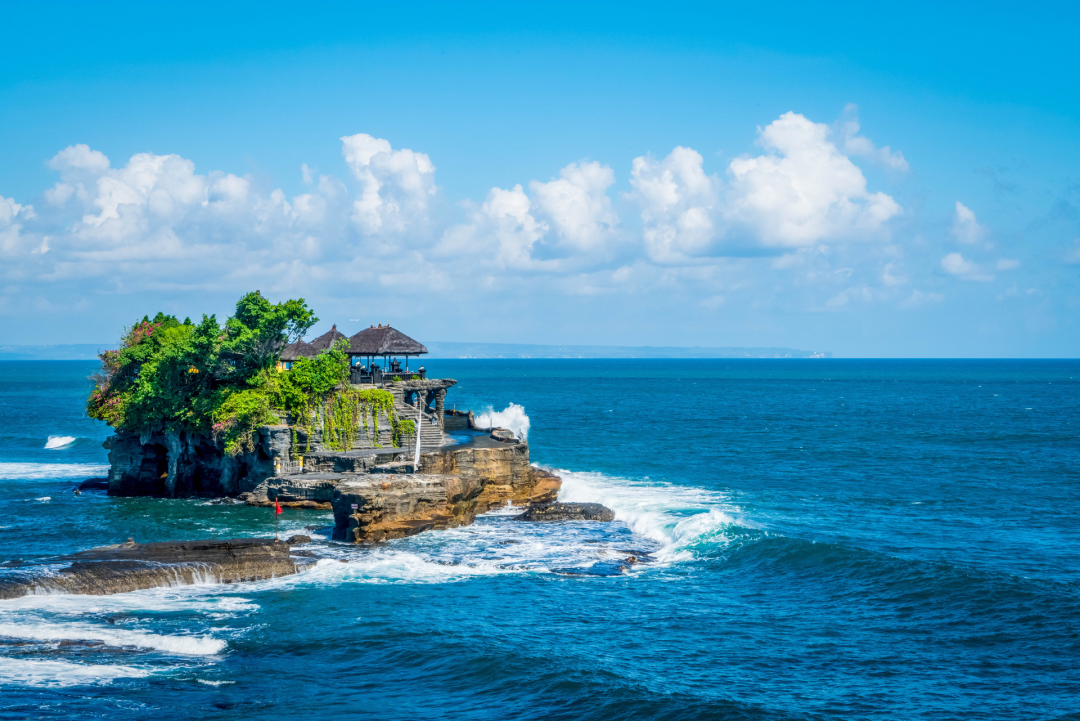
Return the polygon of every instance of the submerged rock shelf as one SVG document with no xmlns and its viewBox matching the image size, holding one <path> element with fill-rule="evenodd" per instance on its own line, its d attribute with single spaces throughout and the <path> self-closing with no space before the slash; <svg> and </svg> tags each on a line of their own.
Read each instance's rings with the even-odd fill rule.
<svg viewBox="0 0 1080 721">
<path fill-rule="evenodd" d="M 304 535 L 283 542 L 272 539 L 255 538 L 144 543 L 130 542 L 92 549 L 66 557 L 51 559 L 48 565 L 69 562 L 67 566 L 54 573 L 36 566 L 21 567 L 19 576 L 0 578 L 0 599 L 55 593 L 106 595 L 158 587 L 185 585 L 196 583 L 230 583 L 261 580 L 290 575 L 307 570 L 315 562 L 311 557 L 293 556 L 289 546 L 310 541 Z"/>
</svg>

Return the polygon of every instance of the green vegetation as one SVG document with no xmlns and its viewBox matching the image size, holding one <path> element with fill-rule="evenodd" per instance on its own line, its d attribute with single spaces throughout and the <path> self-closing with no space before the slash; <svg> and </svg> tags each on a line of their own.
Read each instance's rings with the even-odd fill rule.
<svg viewBox="0 0 1080 721">
<path fill-rule="evenodd" d="M 327 446 L 347 451 L 361 425 L 378 446 L 378 416 L 386 414 L 392 425 L 394 446 L 398 446 L 401 435 L 415 431 L 413 423 L 397 419 L 390 392 L 376 389 L 357 391 L 348 387 L 348 357 L 339 346 L 312 358 L 298 358 L 290 371 L 279 371 L 276 366 L 283 346 L 298 339 L 318 320 L 302 299 L 272 304 L 256 290 L 239 299 L 235 314 L 220 326 L 213 315 L 205 316 L 198 325 L 160 313 L 152 319 L 145 317 L 126 331 L 117 350 L 101 353 L 102 369 L 93 379 L 96 385 L 87 402 L 88 415 L 123 431 L 185 432 L 216 437 L 230 455 L 254 449 L 258 426 L 289 421 L 309 435 L 320 426 Z M 293 430 L 293 450 L 298 453 L 296 434 Z"/>
</svg>

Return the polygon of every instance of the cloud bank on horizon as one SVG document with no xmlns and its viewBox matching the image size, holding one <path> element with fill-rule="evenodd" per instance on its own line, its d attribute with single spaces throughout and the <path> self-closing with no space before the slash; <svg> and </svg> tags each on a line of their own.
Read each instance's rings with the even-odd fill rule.
<svg viewBox="0 0 1080 721">
<path fill-rule="evenodd" d="M 279 189 L 262 188 L 254 178 L 217 170 L 199 174 L 192 158 L 139 152 L 118 168 L 102 153 L 83 144 L 69 145 L 47 162 L 60 178 L 32 204 L 0 196 L 0 279 L 10 287 L 79 281 L 82 287 L 103 292 L 178 289 L 227 291 L 256 285 L 286 293 L 304 292 L 305 285 L 365 282 L 393 288 L 422 279 L 425 292 L 492 292 L 511 287 L 525 277 L 546 277 L 550 288 L 567 295 L 642 291 L 651 287 L 686 287 L 714 306 L 765 273 L 803 289 L 805 305 L 832 311 L 852 303 L 882 302 L 909 308 L 943 300 L 943 293 L 920 287 L 920 277 L 907 268 L 909 252 L 894 236 L 909 214 L 892 195 L 872 188 L 856 159 L 890 173 L 908 173 L 909 165 L 901 152 L 875 145 L 861 130 L 852 106 L 831 126 L 788 111 L 757 131 L 757 150 L 731 159 L 722 174 L 707 174 L 702 153 L 679 145 L 662 158 L 645 155 L 632 158 L 628 193 L 612 193 L 617 178 L 611 166 L 592 159 L 569 163 L 549 180 L 524 180 L 510 188 L 493 187 L 482 201 L 461 200 L 455 209 L 440 193 L 434 160 L 422 151 L 393 147 L 390 140 L 360 133 L 339 139 L 349 180 L 300 168 L 308 192 L 288 197 Z M 938 252 L 938 276 L 984 283 L 1019 266 L 1016 260 L 996 257 L 974 212 L 957 199 L 949 235 Z M 0 310 L 13 310 L 10 292 L 0 302 Z"/>
</svg>

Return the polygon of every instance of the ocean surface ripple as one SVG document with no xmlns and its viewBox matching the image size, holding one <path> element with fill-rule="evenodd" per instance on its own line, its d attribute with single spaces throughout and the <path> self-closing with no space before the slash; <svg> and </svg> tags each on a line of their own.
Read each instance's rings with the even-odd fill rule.
<svg viewBox="0 0 1080 721">
<path fill-rule="evenodd" d="M 459 379 L 447 402 L 460 408 L 487 409 L 528 435 L 534 462 L 564 477 L 561 500 L 604 503 L 616 512 L 615 523 L 522 524 L 500 508 L 470 526 L 365 548 L 329 541 L 330 513 L 292 510 L 281 515 L 280 533 L 309 532 L 319 563 L 308 574 L 237 586 L 196 585 L 101 597 L 44 595 L 0 602 L 0 718 L 275 719 L 334 714 L 389 719 L 1068 719 L 1080 714 L 1080 361 L 465 361 L 431 360 L 429 373 Z M 190 499 L 124 499 L 71 491 L 76 482 L 108 469 L 101 443 L 110 431 L 81 414 L 92 364 L 0 362 L 0 401 L 7 414 L 0 447 L 0 574 L 20 574 L 20 563 L 117 541 L 265 535 L 275 532 L 273 511 Z"/>
</svg>

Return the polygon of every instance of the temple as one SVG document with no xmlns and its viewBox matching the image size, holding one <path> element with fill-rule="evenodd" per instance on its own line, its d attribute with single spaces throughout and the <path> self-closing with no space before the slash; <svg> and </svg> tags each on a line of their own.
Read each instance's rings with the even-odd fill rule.
<svg viewBox="0 0 1080 721">
<path fill-rule="evenodd" d="M 113 495 L 190 496 L 230 496 L 254 505 L 270 505 L 335 511 L 333 538 L 355 542 L 384 540 L 471 523 L 477 514 L 496 507 L 554 501 L 561 482 L 556 476 L 531 466 L 527 441 L 502 428 L 478 427 L 471 412 L 446 409 L 445 396 L 457 380 L 429 378 L 417 360 L 428 348 L 394 328 L 378 324 L 347 337 L 335 328 L 309 342 L 299 340 L 282 349 L 278 369 L 290 373 L 298 362 L 337 347 L 349 357 L 349 385 L 297 418 L 285 412 L 278 425 L 260 426 L 254 448 L 235 455 L 224 454 L 219 438 L 178 431 L 118 432 L 103 444 L 110 450 L 109 493 Z"/>
<path fill-rule="evenodd" d="M 314 357 L 337 346 L 349 356 L 350 383 L 355 389 L 380 388 L 393 393 L 396 414 L 421 424 L 421 445 L 428 449 L 446 444 L 445 432 L 468 429 L 468 414 L 446 413 L 445 400 L 447 390 L 457 383 L 451 379 L 427 379 L 425 368 L 415 363 L 409 369 L 409 359 L 429 353 L 424 345 L 388 325 L 371 326 L 349 337 L 338 331 L 335 324 L 331 330 L 309 342 L 300 340 L 289 345 L 282 351 L 278 367 L 282 370 L 291 370 L 297 359 Z M 378 438 L 365 438 L 358 433 L 356 448 L 391 446 L 389 423 L 387 430 Z M 398 439 L 402 447 L 415 443 L 415 435 L 407 434 Z"/>
</svg>

